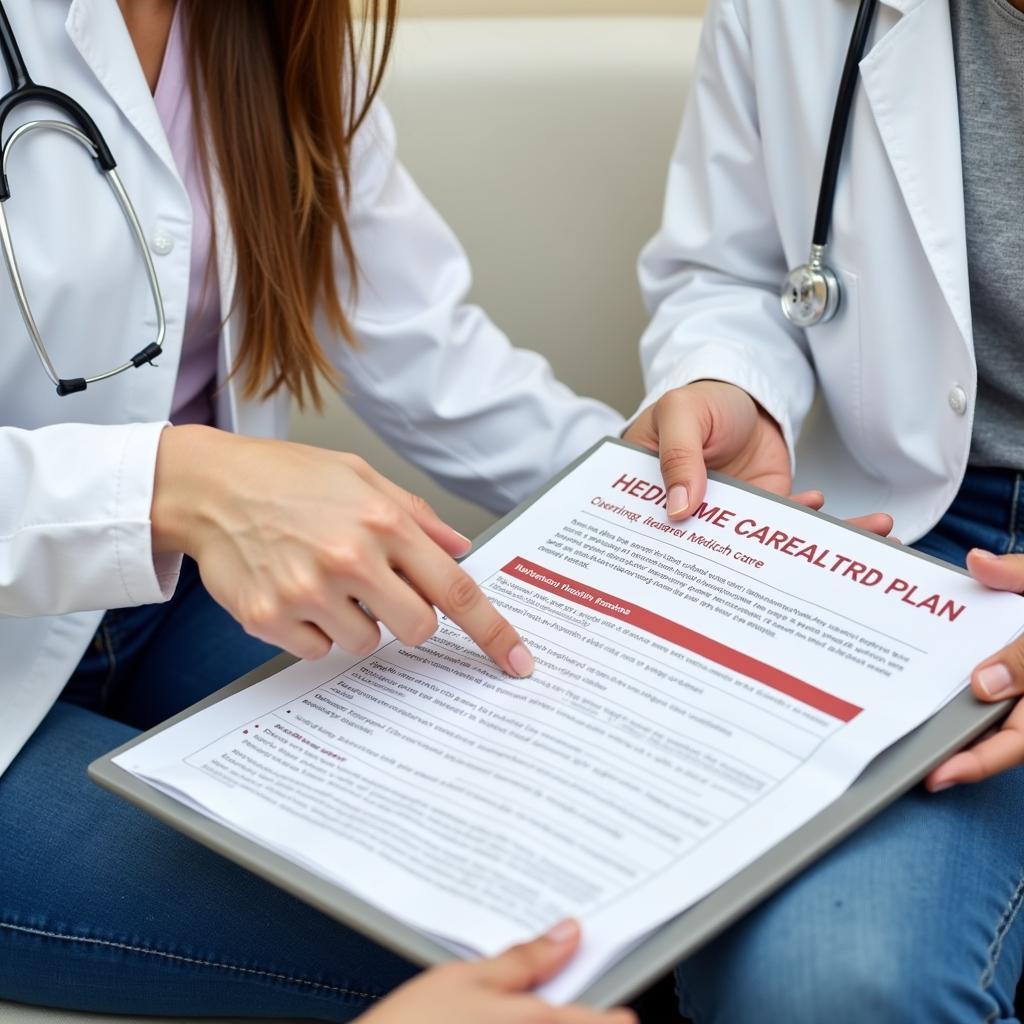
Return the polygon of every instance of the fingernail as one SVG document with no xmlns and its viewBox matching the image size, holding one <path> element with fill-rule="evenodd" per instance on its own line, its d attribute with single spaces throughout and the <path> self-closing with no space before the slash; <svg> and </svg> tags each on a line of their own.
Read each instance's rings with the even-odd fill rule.
<svg viewBox="0 0 1024 1024">
<path fill-rule="evenodd" d="M 520 643 L 511 650 L 508 656 L 508 662 L 515 675 L 521 678 L 525 678 L 531 675 L 535 668 L 535 664 L 533 656 L 524 644 Z"/>
<path fill-rule="evenodd" d="M 473 542 L 467 537 L 463 535 L 457 531 L 452 531 L 457 535 L 458 539 L 462 541 L 466 548 L 471 547 Z"/>
<path fill-rule="evenodd" d="M 689 493 L 687 488 L 682 485 L 674 485 L 669 491 L 667 509 L 669 516 L 673 517 L 681 515 L 685 513 L 689 504 Z"/>
<path fill-rule="evenodd" d="M 558 944 L 563 944 L 573 939 L 577 933 L 577 926 L 574 920 L 570 919 L 566 919 L 556 924 L 546 933 L 545 938 Z"/>
<path fill-rule="evenodd" d="M 997 698 L 1009 693 L 1013 686 L 1013 680 L 1009 670 L 1002 662 L 985 667 L 977 672 L 977 682 L 989 697 Z"/>
<path fill-rule="evenodd" d="M 987 560 L 995 560 L 998 556 L 991 552 L 980 548 L 974 548 L 971 552 L 972 555 L 979 558 Z"/>
<path fill-rule="evenodd" d="M 932 794 L 935 795 L 950 789 L 957 785 L 957 782 L 951 780 L 934 786 L 931 790 Z"/>
</svg>

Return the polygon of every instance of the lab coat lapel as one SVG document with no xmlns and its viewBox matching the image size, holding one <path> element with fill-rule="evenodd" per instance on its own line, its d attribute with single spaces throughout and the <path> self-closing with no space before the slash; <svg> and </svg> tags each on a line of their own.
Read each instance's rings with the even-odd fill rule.
<svg viewBox="0 0 1024 1024">
<path fill-rule="evenodd" d="M 115 0 L 73 0 L 65 24 L 66 31 L 71 41 L 100 83 L 131 125 L 179 181 L 178 172 L 150 90 L 125 24 Z M 114 146 L 114 160 L 118 154 Z"/>
<path fill-rule="evenodd" d="M 901 15 L 861 63 L 861 77 L 875 123 L 929 263 L 965 342 L 971 344 L 971 320 L 956 73 L 947 0 L 883 0 L 883 5 Z M 879 19 L 893 16 L 882 10 Z"/>
</svg>

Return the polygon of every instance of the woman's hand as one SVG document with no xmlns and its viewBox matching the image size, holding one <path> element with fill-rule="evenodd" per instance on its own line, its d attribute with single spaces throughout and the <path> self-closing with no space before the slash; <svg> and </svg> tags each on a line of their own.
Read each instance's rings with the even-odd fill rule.
<svg viewBox="0 0 1024 1024">
<path fill-rule="evenodd" d="M 977 782 L 1024 763 L 1024 702 L 1018 702 L 1000 729 L 949 759 L 933 771 L 926 780 L 926 787 L 934 793 L 961 783 Z M 1024 694 L 1024 638 L 1020 638 L 978 665 L 972 674 L 971 687 L 974 695 L 982 701 L 995 702 Z M 969 552 L 966 566 L 977 580 L 990 588 L 1018 593 L 1024 592 L 1024 555 L 997 556 L 978 549 Z"/>
<path fill-rule="evenodd" d="M 206 589 L 250 634 L 303 658 L 323 658 L 334 642 L 351 654 L 368 655 L 380 642 L 379 619 L 404 643 L 415 645 L 427 640 L 437 628 L 435 606 L 451 618 L 505 671 L 520 678 L 533 672 L 533 659 L 517 633 L 452 559 L 468 550 L 470 542 L 442 522 L 425 502 L 387 481 L 358 457 L 285 442 L 250 439 L 205 427 L 184 426 L 165 429 L 159 450 L 152 512 L 154 553 L 185 552 L 197 561 Z"/>
<path fill-rule="evenodd" d="M 792 484 L 789 452 L 778 424 L 742 389 L 723 382 L 706 379 L 669 392 L 636 419 L 624 435 L 624 440 L 659 452 L 663 477 L 669 492 L 668 517 L 679 520 L 691 514 L 705 497 L 708 467 L 778 495 L 789 495 Z M 894 526 L 891 517 L 880 512 L 849 520 L 853 524 L 885 538 Z M 814 510 L 822 509 L 825 499 L 819 490 L 792 495 L 792 500 Z"/>
<path fill-rule="evenodd" d="M 707 468 L 712 468 L 777 494 L 788 495 L 792 484 L 789 452 L 778 424 L 742 389 L 723 382 L 706 379 L 669 392 L 637 418 L 624 435 L 625 440 L 659 452 L 663 476 L 669 492 L 668 513 L 671 519 L 681 519 L 690 514 L 704 498 L 707 484 Z"/>
<path fill-rule="evenodd" d="M 568 920 L 532 942 L 514 948 L 495 958 L 471 963 L 454 963 L 430 970 L 405 985 L 357 1020 L 356 1024 L 636 1024 L 636 1017 L 628 1010 L 600 1012 L 576 1006 L 552 1007 L 530 994 L 530 990 L 550 979 L 565 967 L 575 954 L 580 938 L 578 925 Z"/>
</svg>

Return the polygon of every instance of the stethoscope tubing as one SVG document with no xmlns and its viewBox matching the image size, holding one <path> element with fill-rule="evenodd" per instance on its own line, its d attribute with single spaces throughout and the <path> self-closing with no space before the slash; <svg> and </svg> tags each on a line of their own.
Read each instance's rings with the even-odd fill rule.
<svg viewBox="0 0 1024 1024">
<path fill-rule="evenodd" d="M 17 303 L 31 341 L 42 366 L 61 397 L 83 391 L 88 385 L 114 377 L 127 370 L 151 363 L 161 353 L 166 334 L 166 316 L 158 279 L 137 213 L 126 191 L 109 148 L 95 122 L 75 100 L 60 91 L 34 83 L 29 74 L 4 6 L 0 0 L 0 54 L 10 77 L 12 89 L 0 99 L 0 139 L 10 113 L 23 103 L 38 102 L 50 105 L 66 116 L 68 120 L 39 119 L 22 124 L 4 141 L 0 161 L 0 243 Z M 156 313 L 157 329 L 155 340 L 119 366 L 89 377 L 61 378 L 49 355 L 32 311 L 21 274 L 6 212 L 6 203 L 11 197 L 8 175 L 10 155 L 19 141 L 37 130 L 54 130 L 69 136 L 85 148 L 106 180 L 128 224 L 143 262 Z"/>
<path fill-rule="evenodd" d="M 859 77 L 859 66 L 864 54 L 877 7 L 877 0 L 862 0 L 852 34 L 840 82 L 824 163 L 811 245 L 824 248 L 828 244 L 838 178 L 852 114 L 854 97 Z"/>
<path fill-rule="evenodd" d="M 825 155 L 809 254 L 807 262 L 791 270 L 783 283 L 780 296 L 781 310 L 785 319 L 797 327 L 805 329 L 829 322 L 835 317 L 841 305 L 842 291 L 838 276 L 825 260 L 831 234 L 837 185 L 851 120 L 855 93 L 859 78 L 860 69 L 879 0 L 861 0 L 842 71 Z"/>
<path fill-rule="evenodd" d="M 32 102 L 44 103 L 59 109 L 89 139 L 97 163 L 103 171 L 115 169 L 116 165 L 111 152 L 97 125 L 81 105 L 68 95 L 52 88 L 36 84 L 30 76 L 4 5 L 0 1 L 0 53 L 9 75 L 12 85 L 11 89 L 0 98 L 0 137 L 2 137 L 7 119 L 18 106 Z M 10 193 L 4 176 L 0 199 L 6 199 Z"/>
</svg>

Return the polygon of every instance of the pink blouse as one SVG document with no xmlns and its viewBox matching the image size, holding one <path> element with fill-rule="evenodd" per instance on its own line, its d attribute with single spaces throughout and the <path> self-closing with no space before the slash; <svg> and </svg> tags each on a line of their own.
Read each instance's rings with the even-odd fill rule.
<svg viewBox="0 0 1024 1024">
<path fill-rule="evenodd" d="M 184 51 L 181 10 L 183 5 L 179 3 L 175 12 L 163 62 L 154 95 L 154 100 L 179 173 L 190 197 L 193 219 L 190 280 L 181 356 L 170 418 L 173 424 L 197 423 L 214 424 L 213 391 L 216 379 L 221 317 L 218 284 L 207 193 L 198 156 L 192 103 Z"/>
</svg>

